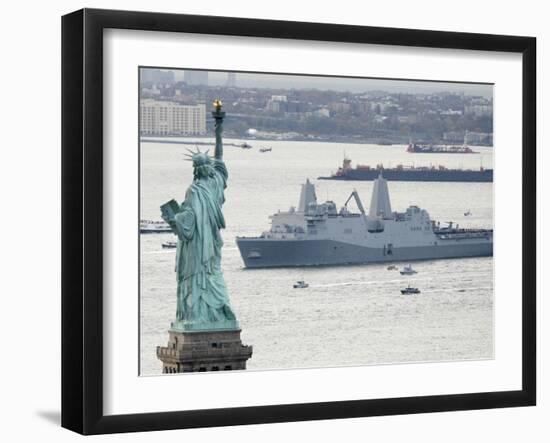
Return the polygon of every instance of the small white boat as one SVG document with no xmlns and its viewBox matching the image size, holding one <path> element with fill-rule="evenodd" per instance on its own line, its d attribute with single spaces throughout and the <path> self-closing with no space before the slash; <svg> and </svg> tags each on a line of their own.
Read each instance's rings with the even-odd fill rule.
<svg viewBox="0 0 550 443">
<path fill-rule="evenodd" d="M 167 241 L 162 243 L 162 248 L 170 249 L 171 248 L 176 248 L 177 246 L 177 241 Z"/>
<path fill-rule="evenodd" d="M 391 265 L 387 267 L 387 270 L 396 270 L 398 269 L 395 265 Z"/>
<path fill-rule="evenodd" d="M 410 285 L 403 289 L 401 289 L 401 293 L 405 295 L 408 294 L 418 294 L 422 292 L 417 288 L 411 287 Z"/>
<path fill-rule="evenodd" d="M 417 271 L 413 269 L 411 265 L 409 264 L 405 266 L 400 272 L 401 275 L 412 275 L 417 273 Z"/>
<path fill-rule="evenodd" d="M 293 286 L 293 288 L 297 289 L 300 288 L 308 288 L 309 286 L 309 284 L 302 280 L 298 280 Z"/>
<path fill-rule="evenodd" d="M 270 152 L 272 151 L 272 148 L 270 147 L 268 148 L 260 148 L 259 150 L 261 153 Z"/>
<path fill-rule="evenodd" d="M 165 221 L 140 220 L 140 233 L 163 233 L 172 232 L 171 228 Z"/>
</svg>

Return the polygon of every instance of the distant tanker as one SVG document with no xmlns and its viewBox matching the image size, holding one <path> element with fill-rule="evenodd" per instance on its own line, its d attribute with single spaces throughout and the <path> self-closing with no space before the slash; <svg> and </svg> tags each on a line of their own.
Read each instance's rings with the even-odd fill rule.
<svg viewBox="0 0 550 443">
<path fill-rule="evenodd" d="M 376 179 L 382 170 L 384 178 L 390 181 L 410 181 L 433 182 L 493 182 L 493 169 L 486 169 L 481 166 L 478 170 L 470 169 L 451 169 L 440 165 L 436 167 L 407 167 L 400 164 L 394 168 L 384 168 L 381 163 L 375 167 L 359 165 L 354 169 L 351 165 L 351 160 L 348 158 L 344 158 L 342 166 L 332 175 L 318 178 L 324 180 L 365 180 L 370 181 Z"/>
<path fill-rule="evenodd" d="M 453 145 L 438 145 L 428 144 L 410 143 L 408 146 L 406 151 L 410 153 L 430 153 L 453 154 L 474 154 L 479 152 L 474 151 L 469 147 L 465 145 L 461 146 Z"/>
<path fill-rule="evenodd" d="M 474 154 L 478 152 L 471 149 L 468 145 L 468 131 L 465 132 L 463 145 L 443 145 L 420 143 L 414 143 L 411 141 L 408 146 L 406 151 L 410 153 L 430 153 L 453 154 Z"/>
</svg>

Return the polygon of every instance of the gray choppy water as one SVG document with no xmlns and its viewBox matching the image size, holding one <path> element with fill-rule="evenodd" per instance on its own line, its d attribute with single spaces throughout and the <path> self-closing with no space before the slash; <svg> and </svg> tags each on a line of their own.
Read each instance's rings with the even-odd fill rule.
<svg viewBox="0 0 550 443">
<path fill-rule="evenodd" d="M 252 150 L 228 147 L 224 151 L 230 175 L 224 209 L 226 224 L 222 264 L 231 299 L 241 324 L 243 341 L 254 346 L 254 354 L 248 365 L 248 369 L 271 369 L 493 358 L 493 259 L 485 258 L 428 261 L 415 263 L 418 275 L 403 278 L 398 272 L 386 270 L 386 265 L 250 270 L 245 270 L 234 240 L 236 235 L 256 235 L 268 228 L 268 215 L 298 203 L 300 184 L 307 178 L 314 179 L 335 170 L 342 160 L 343 151 L 356 162 L 363 164 L 443 164 L 450 167 L 478 168 L 480 163 L 480 155 L 406 154 L 403 146 L 352 145 L 306 142 L 256 142 Z M 171 238 L 171 234 L 141 235 L 141 340 L 140 356 L 142 376 L 160 374 L 161 366 L 155 355 L 156 346 L 167 343 L 167 329 L 175 313 L 175 296 L 174 251 L 162 249 L 161 243 Z M 411 203 L 427 209 L 434 220 L 454 220 L 462 226 L 493 227 L 493 186 L 489 183 L 419 183 L 389 182 L 393 210 L 402 211 Z M 182 200 L 192 177 L 190 163 L 182 161 L 186 146 L 170 144 L 141 143 L 141 218 L 159 219 L 159 205 L 172 198 Z M 354 187 L 368 206 L 372 186 L 370 182 L 315 181 L 319 200 L 331 199 L 342 206 Z M 419 287 L 423 292 L 416 296 L 402 296 L 398 290 L 408 283 Z M 492 167 L 492 148 L 475 148 L 483 153 L 483 166 Z M 302 278 L 311 284 L 308 289 L 294 290 L 291 284 Z M 273 146 L 272 153 L 259 153 L 260 146 Z M 471 210 L 472 216 L 464 217 L 465 210 Z"/>
</svg>

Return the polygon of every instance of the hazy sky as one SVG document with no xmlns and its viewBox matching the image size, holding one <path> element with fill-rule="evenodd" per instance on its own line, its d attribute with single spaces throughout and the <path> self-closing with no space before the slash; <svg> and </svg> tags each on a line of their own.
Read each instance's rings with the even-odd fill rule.
<svg viewBox="0 0 550 443">
<path fill-rule="evenodd" d="M 359 78 L 327 77 L 268 74 L 237 73 L 237 86 L 246 87 L 292 89 L 306 89 L 313 88 L 325 90 L 350 91 L 356 93 L 379 90 L 395 93 L 431 93 L 444 91 L 457 92 L 463 92 L 468 95 L 477 95 L 489 98 L 493 96 L 493 85 L 423 81 L 394 80 Z M 224 85 L 228 74 L 221 72 L 209 71 L 209 85 Z M 183 70 L 173 70 L 177 80 L 183 80 Z"/>
</svg>

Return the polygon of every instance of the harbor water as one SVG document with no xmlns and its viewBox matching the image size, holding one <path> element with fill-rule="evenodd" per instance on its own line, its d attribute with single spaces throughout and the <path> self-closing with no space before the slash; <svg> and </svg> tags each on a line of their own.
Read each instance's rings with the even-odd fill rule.
<svg viewBox="0 0 550 443">
<path fill-rule="evenodd" d="M 493 148 L 475 147 L 482 154 L 408 154 L 404 145 L 386 146 L 314 142 L 252 141 L 252 150 L 226 146 L 223 157 L 230 172 L 224 210 L 227 228 L 223 231 L 222 265 L 232 304 L 240 322 L 243 342 L 254 346 L 254 354 L 247 364 L 248 369 L 255 370 L 484 359 L 493 358 L 493 258 L 479 258 L 425 261 L 412 263 L 418 274 L 405 277 L 381 264 L 312 268 L 245 269 L 235 242 L 235 236 L 254 236 L 269 228 L 269 214 L 298 205 L 300 186 L 307 177 L 316 185 L 317 201 L 333 200 L 340 208 L 353 190 L 357 190 L 366 208 L 370 204 L 372 182 L 316 180 L 335 171 L 346 155 L 356 164 L 392 167 L 399 165 L 438 166 L 474 169 L 493 166 Z M 162 249 L 162 242 L 175 239 L 172 234 L 141 234 L 140 239 L 140 375 L 160 375 L 162 367 L 156 356 L 156 346 L 166 346 L 168 328 L 175 315 L 176 303 L 175 249 Z M 434 221 L 458 223 L 460 227 L 493 228 L 493 183 L 446 183 L 388 182 L 393 211 L 402 211 L 412 204 L 427 210 Z M 192 179 L 192 165 L 184 160 L 189 145 L 142 142 L 140 148 L 140 218 L 159 220 L 159 206 L 172 198 L 181 202 Z M 422 290 L 418 295 L 402 295 L 400 290 L 409 284 Z M 296 280 L 306 280 L 310 288 L 292 289 Z M 260 153 L 261 147 L 273 147 L 271 152 Z M 348 208 L 357 210 L 353 202 Z M 395 263 L 400 268 L 407 263 Z"/>
</svg>

